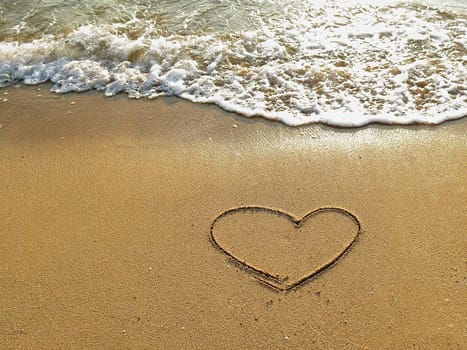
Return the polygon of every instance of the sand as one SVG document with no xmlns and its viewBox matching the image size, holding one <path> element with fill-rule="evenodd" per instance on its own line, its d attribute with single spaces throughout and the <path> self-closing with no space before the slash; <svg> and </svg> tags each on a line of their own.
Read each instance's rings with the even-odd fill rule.
<svg viewBox="0 0 467 350">
<path fill-rule="evenodd" d="M 243 118 L 206 105 L 196 105 L 174 98 L 134 101 L 125 97 L 107 98 L 94 93 L 53 95 L 43 85 L 42 90 L 19 88 L 0 89 L 0 349 L 465 349 L 467 342 L 467 268 L 466 201 L 467 119 L 432 126 L 370 126 L 358 129 L 337 129 L 319 125 L 291 128 L 267 120 Z M 212 241 L 212 223 L 226 211 L 253 206 L 260 209 L 236 212 L 214 227 L 215 240 L 239 260 L 231 258 Z M 286 292 L 279 288 L 302 277 L 306 279 Z M 335 208 L 301 221 L 304 216 L 320 208 Z M 333 260 L 355 238 L 350 248 L 338 260 Z M 354 216 L 358 222 L 343 217 L 345 211 Z M 317 275 L 320 266 L 330 265 Z"/>
</svg>

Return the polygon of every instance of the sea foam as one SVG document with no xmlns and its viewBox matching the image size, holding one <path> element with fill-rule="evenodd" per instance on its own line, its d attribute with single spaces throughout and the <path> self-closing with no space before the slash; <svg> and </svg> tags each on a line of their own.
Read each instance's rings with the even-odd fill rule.
<svg viewBox="0 0 467 350">
<path fill-rule="evenodd" d="M 57 93 L 78 92 L 94 89 L 108 96 L 125 93 L 131 98 L 154 98 L 164 95 L 173 95 L 196 102 L 213 103 L 228 111 L 236 112 L 249 117 L 258 116 L 283 122 L 289 125 L 299 125 L 316 122 L 345 127 L 361 126 L 373 122 L 402 124 L 417 123 L 434 124 L 467 115 L 466 79 L 467 47 L 467 15 L 445 9 L 412 3 L 397 4 L 393 1 L 377 5 L 353 3 L 344 7 L 333 1 L 298 9 L 289 8 L 283 15 L 269 19 L 261 18 L 256 29 L 229 33 L 210 31 L 179 33 L 157 32 L 152 21 L 134 18 L 124 23 L 84 24 L 65 34 L 48 34 L 29 40 L 5 40 L 0 43 L 0 87 L 20 81 L 33 85 L 49 81 L 53 83 L 52 91 Z M 134 26 L 140 29 L 135 35 Z"/>
</svg>

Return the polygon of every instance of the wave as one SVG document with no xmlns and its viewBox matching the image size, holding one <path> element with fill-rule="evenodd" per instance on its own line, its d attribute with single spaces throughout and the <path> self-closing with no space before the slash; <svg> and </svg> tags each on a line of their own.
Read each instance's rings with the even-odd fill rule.
<svg viewBox="0 0 467 350">
<path fill-rule="evenodd" d="M 438 123 L 467 115 L 466 81 L 467 45 L 467 18 L 464 14 L 430 6 L 411 3 L 395 5 L 393 1 L 382 5 L 354 4 L 344 7 L 328 2 L 322 5 L 284 11 L 283 16 L 259 17 L 253 30 L 179 30 L 169 31 L 152 18 L 135 16 L 125 21 L 80 25 L 66 32 L 34 36 L 26 40 L 4 39 L 0 44 L 0 86 L 4 87 L 19 81 L 29 84 L 53 83 L 52 92 L 62 93 L 98 90 L 110 97 L 123 92 L 131 98 L 150 98 L 173 95 L 199 103 L 213 103 L 226 110 L 249 116 L 259 116 L 280 121 L 293 126 L 316 122 L 348 127 L 364 125 L 373 122 L 402 124 L 417 123 Z"/>
</svg>

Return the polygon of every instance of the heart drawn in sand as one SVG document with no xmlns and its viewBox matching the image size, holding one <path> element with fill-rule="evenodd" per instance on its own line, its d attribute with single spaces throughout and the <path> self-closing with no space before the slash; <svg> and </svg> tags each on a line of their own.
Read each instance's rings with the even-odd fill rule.
<svg viewBox="0 0 467 350">
<path fill-rule="evenodd" d="M 345 209 L 330 207 L 320 208 L 309 213 L 300 219 L 280 210 L 263 207 L 252 206 L 231 209 L 220 214 L 213 222 L 211 226 L 211 238 L 214 245 L 221 251 L 251 272 L 257 279 L 278 290 L 283 291 L 291 290 L 304 282 L 324 271 L 341 259 L 348 250 L 352 247 L 361 231 L 361 226 L 357 217 Z"/>
</svg>

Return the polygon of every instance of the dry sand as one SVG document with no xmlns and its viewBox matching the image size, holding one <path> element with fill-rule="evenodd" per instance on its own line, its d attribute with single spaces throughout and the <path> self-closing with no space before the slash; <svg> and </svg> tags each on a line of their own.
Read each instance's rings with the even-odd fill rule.
<svg viewBox="0 0 467 350">
<path fill-rule="evenodd" d="M 0 90 L 0 349 L 466 349 L 467 339 L 467 274 L 466 201 L 467 119 L 434 126 L 389 127 L 375 125 L 359 129 L 337 129 L 316 125 L 291 129 L 279 123 L 238 117 L 211 106 L 196 105 L 176 99 L 134 101 L 121 97 L 109 99 L 97 94 L 55 96 L 43 90 L 16 88 Z M 356 240 L 344 256 L 329 268 L 288 291 L 279 291 L 260 281 L 268 278 L 228 257 L 210 238 L 213 221 L 225 211 L 246 206 L 260 206 L 280 211 L 247 211 L 216 226 L 214 234 L 226 250 L 263 272 L 294 280 L 312 272 L 333 259 L 356 235 Z M 328 218 L 308 218 L 299 227 L 292 222 L 321 207 L 336 207 Z M 353 214 L 361 226 L 359 232 L 355 222 L 331 218 L 341 209 Z M 282 286 L 283 280 L 272 280 Z"/>
</svg>

